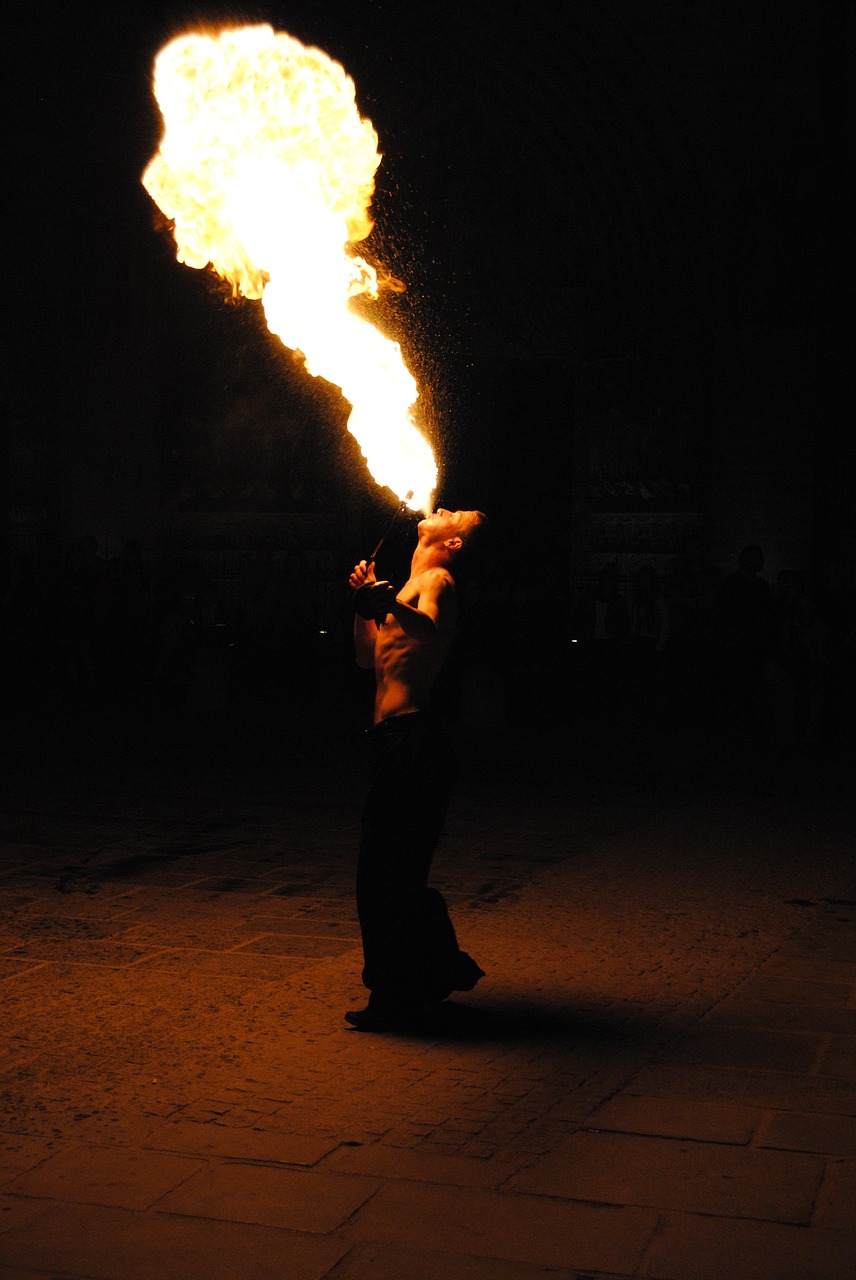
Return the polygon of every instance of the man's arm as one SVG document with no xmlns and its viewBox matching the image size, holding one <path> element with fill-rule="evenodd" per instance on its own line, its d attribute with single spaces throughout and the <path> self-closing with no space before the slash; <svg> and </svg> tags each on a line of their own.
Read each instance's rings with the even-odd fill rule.
<svg viewBox="0 0 856 1280">
<path fill-rule="evenodd" d="M 390 603 L 388 610 L 399 624 L 406 635 L 415 640 L 425 642 L 454 630 L 457 608 L 454 585 L 448 574 L 443 569 L 433 569 L 424 573 L 418 580 L 418 606 L 411 605 L 399 596 Z"/>
<path fill-rule="evenodd" d="M 374 619 L 367 619 L 355 613 L 354 628 L 355 653 L 357 665 L 363 669 L 373 669 L 375 664 L 375 645 L 377 637 L 377 625 Z M 356 591 L 362 586 L 375 582 L 374 564 L 364 560 L 354 567 L 349 579 L 349 584 L 352 590 Z"/>
</svg>

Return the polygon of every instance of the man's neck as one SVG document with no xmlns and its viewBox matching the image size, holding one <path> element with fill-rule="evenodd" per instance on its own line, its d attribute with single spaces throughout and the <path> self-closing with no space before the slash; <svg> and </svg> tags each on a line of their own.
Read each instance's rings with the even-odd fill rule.
<svg viewBox="0 0 856 1280">
<path fill-rule="evenodd" d="M 411 560 L 411 578 L 432 568 L 448 568 L 448 557 L 444 548 L 433 545 L 417 545 Z"/>
</svg>

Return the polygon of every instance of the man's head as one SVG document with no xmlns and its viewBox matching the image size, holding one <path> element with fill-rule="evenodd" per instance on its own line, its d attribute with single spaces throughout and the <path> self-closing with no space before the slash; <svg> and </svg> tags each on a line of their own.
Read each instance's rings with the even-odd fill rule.
<svg viewBox="0 0 856 1280">
<path fill-rule="evenodd" d="M 478 538 L 486 523 L 486 517 L 481 511 L 455 511 L 439 508 L 418 523 L 419 548 L 434 551 L 448 563 L 459 560 Z"/>
</svg>

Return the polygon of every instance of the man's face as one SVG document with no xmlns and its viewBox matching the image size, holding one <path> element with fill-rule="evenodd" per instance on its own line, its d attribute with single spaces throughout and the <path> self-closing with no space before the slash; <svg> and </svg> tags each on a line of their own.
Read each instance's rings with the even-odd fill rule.
<svg viewBox="0 0 856 1280">
<path fill-rule="evenodd" d="M 432 541 L 444 541 L 447 537 L 459 536 L 464 526 L 464 517 L 470 513 L 458 511 L 453 512 L 443 508 L 439 508 L 419 522 L 417 527 L 421 538 L 426 538 Z"/>
<path fill-rule="evenodd" d="M 484 518 L 478 511 L 450 511 L 440 507 L 418 524 L 419 543 L 423 546 L 449 545 L 452 550 L 458 549 L 466 539 L 468 532 Z"/>
</svg>

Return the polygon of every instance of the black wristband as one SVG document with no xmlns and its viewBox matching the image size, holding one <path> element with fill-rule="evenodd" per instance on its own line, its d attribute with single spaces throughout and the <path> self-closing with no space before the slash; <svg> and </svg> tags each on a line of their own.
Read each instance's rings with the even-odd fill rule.
<svg viewBox="0 0 856 1280">
<path fill-rule="evenodd" d="M 396 592 L 394 586 L 386 580 L 382 580 L 372 583 L 365 583 L 354 592 L 353 602 L 355 610 L 360 616 L 367 620 L 376 620 L 384 618 L 395 598 Z"/>
</svg>

